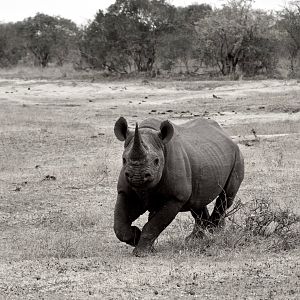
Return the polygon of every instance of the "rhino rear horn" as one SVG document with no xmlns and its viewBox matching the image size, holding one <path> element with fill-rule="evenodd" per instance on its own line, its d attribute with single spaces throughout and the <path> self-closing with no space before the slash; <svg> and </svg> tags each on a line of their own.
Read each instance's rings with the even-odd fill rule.
<svg viewBox="0 0 300 300">
<path fill-rule="evenodd" d="M 128 129 L 128 125 L 126 119 L 124 117 L 120 117 L 116 122 L 114 128 L 114 132 L 119 141 L 125 141 L 127 136 L 128 136 L 129 131 Z"/>
<path fill-rule="evenodd" d="M 166 144 L 170 141 L 173 136 L 174 132 L 174 128 L 172 124 L 167 120 L 161 123 L 159 136 L 164 144 Z"/>
</svg>

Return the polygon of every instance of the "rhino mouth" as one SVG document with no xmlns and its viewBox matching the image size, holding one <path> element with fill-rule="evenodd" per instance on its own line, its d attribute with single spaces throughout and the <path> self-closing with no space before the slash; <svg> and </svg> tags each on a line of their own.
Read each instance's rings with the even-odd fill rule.
<svg viewBox="0 0 300 300">
<path fill-rule="evenodd" d="M 150 174 L 146 174 L 142 176 L 140 175 L 129 175 L 126 171 L 125 175 L 129 184 L 133 187 L 138 188 L 150 186 L 153 181 L 154 181 L 154 177 Z"/>
<path fill-rule="evenodd" d="M 129 182 L 131 186 L 136 188 L 141 187 L 148 185 L 148 183 L 140 180 L 132 180 Z"/>
</svg>

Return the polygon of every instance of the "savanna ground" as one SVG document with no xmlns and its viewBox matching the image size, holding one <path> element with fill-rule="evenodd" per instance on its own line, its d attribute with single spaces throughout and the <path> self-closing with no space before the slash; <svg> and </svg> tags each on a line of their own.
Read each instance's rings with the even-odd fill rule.
<svg viewBox="0 0 300 300">
<path fill-rule="evenodd" d="M 300 84 L 296 81 L 265 80 L 261 81 L 201 81 L 137 80 L 93 82 L 76 80 L 39 80 L 1 79 L 0 85 L 0 299 L 7 299 L 206 299 L 300 299 L 300 233 L 298 216 L 300 212 L 300 152 Z M 193 245 L 185 245 L 184 238 L 192 230 L 193 220 L 189 214 L 182 212 L 161 235 L 156 244 L 157 253 L 145 258 L 132 257 L 132 248 L 118 241 L 113 232 L 113 210 L 116 197 L 116 185 L 123 146 L 113 135 L 113 124 L 120 115 L 125 116 L 131 125 L 150 116 L 173 120 L 176 124 L 195 117 L 212 118 L 219 122 L 238 143 L 245 157 L 246 175 L 237 197 L 236 213 L 229 216 L 224 230 L 213 234 L 207 233 L 204 239 Z M 144 215 L 137 223 L 142 226 L 146 219 Z"/>
</svg>

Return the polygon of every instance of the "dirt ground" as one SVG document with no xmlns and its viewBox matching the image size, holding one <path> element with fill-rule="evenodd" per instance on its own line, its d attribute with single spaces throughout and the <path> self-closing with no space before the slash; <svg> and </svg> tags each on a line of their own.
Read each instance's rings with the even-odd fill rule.
<svg viewBox="0 0 300 300">
<path fill-rule="evenodd" d="M 300 299 L 300 243 L 296 241 L 293 245 L 282 247 L 274 244 L 275 237 L 253 238 L 246 246 L 231 240 L 228 232 L 219 235 L 210 246 L 190 249 L 184 245 L 184 239 L 193 226 L 192 218 L 183 212 L 161 235 L 156 244 L 157 253 L 145 258 L 132 257 L 131 248 L 118 241 L 113 232 L 113 210 L 116 197 L 116 183 L 121 164 L 122 144 L 114 137 L 113 130 L 114 123 L 121 115 L 127 118 L 130 126 L 148 117 L 168 119 L 178 124 L 190 119 L 201 117 L 214 119 L 219 122 L 239 145 L 245 157 L 246 175 L 237 198 L 243 203 L 251 203 L 260 199 L 265 199 L 296 214 L 300 214 L 299 194 L 300 160 L 300 84 L 296 80 L 284 81 L 273 80 L 251 81 L 184 81 L 150 80 L 115 81 L 109 82 L 26 80 L 0 79 L 0 299 L 248 299 Z M 136 223 L 141 227 L 147 219 L 145 215 Z"/>
</svg>

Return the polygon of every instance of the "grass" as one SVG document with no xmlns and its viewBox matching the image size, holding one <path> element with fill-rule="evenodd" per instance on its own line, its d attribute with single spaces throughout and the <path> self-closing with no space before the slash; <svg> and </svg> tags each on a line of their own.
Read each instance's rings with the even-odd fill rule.
<svg viewBox="0 0 300 300">
<path fill-rule="evenodd" d="M 226 299 L 242 298 L 267 299 L 273 297 L 295 299 L 300 295 L 297 268 L 299 264 L 299 216 L 300 212 L 298 179 L 300 170 L 298 151 L 299 142 L 297 113 L 277 111 L 273 114 L 283 113 L 286 119 L 268 119 L 271 110 L 257 108 L 262 102 L 267 107 L 274 104 L 273 99 L 268 92 L 262 97 L 263 86 L 271 83 L 263 82 L 258 94 L 247 94 L 239 109 L 236 91 L 220 84 L 210 86 L 213 90 L 202 90 L 203 82 L 183 83 L 184 89 L 177 91 L 175 82 L 151 82 L 146 86 L 140 82 L 88 83 L 77 82 L 74 86 L 67 81 L 47 84 L 33 83 L 30 93 L 22 90 L 26 82 L 16 83 L 8 80 L 0 86 L 1 99 L 0 122 L 0 191 L 0 255 L 1 259 L 0 278 L 0 296 L 12 298 L 41 298 L 64 299 L 72 297 L 82 299 L 89 297 L 102 298 L 151 299 L 155 298 L 190 299 L 196 296 L 205 299 L 222 297 Z M 121 163 L 122 144 L 113 137 L 113 123 L 121 115 L 125 115 L 131 125 L 147 116 L 150 110 L 164 111 L 175 107 L 177 111 L 186 110 L 193 112 L 208 109 L 208 116 L 218 120 L 236 118 L 227 128 L 228 133 L 239 137 L 240 147 L 245 157 L 246 175 L 235 203 L 242 203 L 236 213 L 229 216 L 225 229 L 214 233 L 206 232 L 204 239 L 193 244 L 185 244 L 184 239 L 193 229 L 193 219 L 189 213 L 181 213 L 161 235 L 156 244 L 157 253 L 144 259 L 131 256 L 132 248 L 119 242 L 114 235 L 112 228 L 117 179 Z M 298 93 L 294 86 L 283 85 L 284 93 L 280 92 L 282 102 L 292 103 L 291 94 Z M 221 100 L 211 100 L 211 93 L 226 94 Z M 146 214 L 136 222 L 141 228 L 147 219 Z M 160 117 L 173 119 L 174 114 L 170 112 Z M 244 91 L 240 82 L 242 93 L 248 93 L 249 85 L 247 81 Z M 229 115 L 234 104 L 237 115 Z M 257 132 L 257 139 L 251 132 L 252 128 Z M 13 93 L 4 93 L 10 89 L 18 90 Z M 251 117 L 245 106 L 251 107 Z M 226 116 L 221 116 L 218 112 L 224 111 Z M 275 133 L 280 135 L 268 136 Z"/>
</svg>

